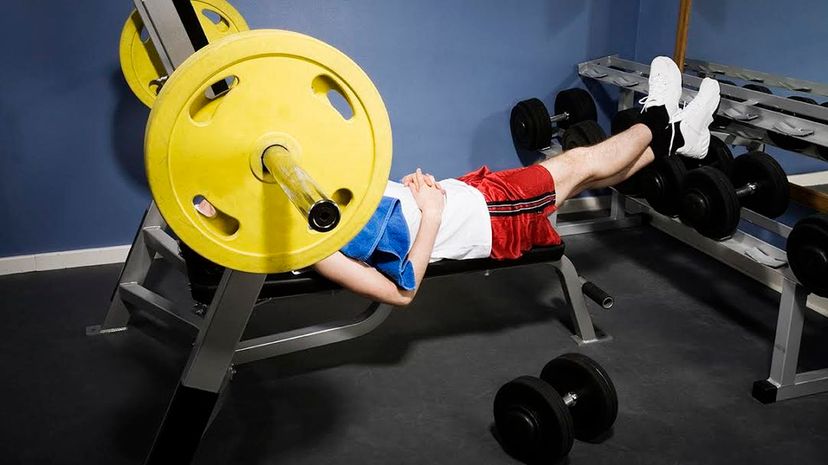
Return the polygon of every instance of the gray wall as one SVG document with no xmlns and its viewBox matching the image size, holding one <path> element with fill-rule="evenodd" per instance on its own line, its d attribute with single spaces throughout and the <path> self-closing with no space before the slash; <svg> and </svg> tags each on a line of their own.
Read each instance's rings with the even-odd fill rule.
<svg viewBox="0 0 828 465">
<path fill-rule="evenodd" d="M 373 79 L 388 106 L 394 133 L 394 178 L 421 166 L 441 177 L 456 176 L 486 163 L 497 169 L 521 164 L 509 135 L 508 118 L 511 106 L 519 99 L 540 95 L 550 106 L 556 91 L 581 84 L 574 66 L 581 61 L 617 52 L 631 59 L 635 54 L 639 0 L 613 1 L 524 0 L 517 2 L 470 0 L 413 1 L 391 0 L 357 0 L 273 1 L 233 0 L 252 28 L 285 28 L 313 35 L 336 46 L 357 61 Z M 142 138 L 148 112 L 131 94 L 121 76 L 118 61 L 118 35 L 133 3 L 128 0 L 88 0 L 81 2 L 9 2 L 0 18 L 0 39 L 6 72 L 0 97 L 0 222 L 0 256 L 125 244 L 131 241 L 150 197 L 145 183 L 142 162 Z M 602 109 L 612 109 L 613 90 L 596 89 Z"/>
</svg>

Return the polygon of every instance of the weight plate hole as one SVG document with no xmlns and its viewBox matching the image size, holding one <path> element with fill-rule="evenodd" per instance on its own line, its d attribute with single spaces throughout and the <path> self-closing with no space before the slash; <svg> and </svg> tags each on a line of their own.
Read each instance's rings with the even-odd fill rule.
<svg viewBox="0 0 828 465">
<path fill-rule="evenodd" d="M 325 96 L 332 107 L 346 120 L 350 120 L 354 114 L 353 107 L 345 92 L 341 88 L 338 83 L 329 76 L 325 75 L 320 75 L 315 78 L 312 83 L 312 87 L 317 94 L 321 94 Z"/>
<path fill-rule="evenodd" d="M 332 194 L 331 199 L 339 205 L 343 207 L 349 204 L 353 198 L 353 194 L 350 190 L 345 188 L 341 188 L 336 191 Z"/>
<path fill-rule="evenodd" d="M 213 23 L 220 32 L 224 32 L 228 30 L 230 26 L 229 22 L 219 13 L 215 11 L 208 9 L 203 9 L 201 14 Z"/>
<path fill-rule="evenodd" d="M 225 236 L 232 236 L 239 230 L 239 221 L 228 215 L 219 209 L 202 195 L 196 195 L 193 199 L 193 203 L 194 207 L 206 224 L 210 226 L 212 230 L 218 234 Z"/>
<path fill-rule="evenodd" d="M 192 103 L 190 107 L 190 115 L 193 121 L 200 123 L 208 123 L 212 118 L 226 95 L 240 82 L 237 76 L 231 75 L 216 81 L 206 88 L 204 92 L 197 97 Z"/>
<path fill-rule="evenodd" d="M 149 34 L 147 28 L 142 26 L 140 32 L 140 39 L 142 43 L 147 43 L 150 39 Z"/>
</svg>

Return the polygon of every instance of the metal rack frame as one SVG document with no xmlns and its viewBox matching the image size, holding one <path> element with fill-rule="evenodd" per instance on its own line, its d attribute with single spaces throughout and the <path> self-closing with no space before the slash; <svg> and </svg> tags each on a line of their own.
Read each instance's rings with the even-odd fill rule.
<svg viewBox="0 0 828 465">
<path fill-rule="evenodd" d="M 751 248 L 759 248 L 768 254 L 788 261 L 785 252 L 742 231 L 723 241 L 714 241 L 703 237 L 677 220 L 657 213 L 643 200 L 626 198 L 625 209 L 626 214 L 645 214 L 651 218 L 651 225 L 767 286 L 781 294 L 776 334 L 769 378 L 755 383 L 753 394 L 760 402 L 770 402 L 828 391 L 828 369 L 796 373 L 805 310 L 810 308 L 828 317 L 828 299 L 808 293 L 797 281 L 787 266 L 777 269 L 763 265 L 746 256 L 745 251 Z M 727 118 L 728 124 L 723 130 L 726 142 L 736 145 L 746 145 L 754 149 L 773 144 L 767 136 L 767 131 L 782 132 L 810 143 L 801 153 L 815 157 L 816 146 L 828 147 L 828 124 L 790 114 L 828 121 L 828 108 L 812 105 L 781 97 L 723 84 L 721 90 L 722 99 L 716 114 Z M 620 88 L 619 111 L 633 107 L 635 92 L 648 93 L 649 66 L 612 56 L 608 56 L 579 64 L 578 71 L 581 76 Z M 730 67 L 690 60 L 691 68 L 715 74 L 723 74 L 773 84 L 801 91 L 805 89 L 815 93 L 828 92 L 828 86 Z M 743 208 L 741 212 L 742 219 L 787 239 L 791 227 Z M 702 79 L 684 73 L 682 99 L 687 102 L 694 97 Z M 793 127 L 798 130 L 793 132 L 780 130 Z M 622 195 L 614 191 L 613 198 Z"/>
</svg>

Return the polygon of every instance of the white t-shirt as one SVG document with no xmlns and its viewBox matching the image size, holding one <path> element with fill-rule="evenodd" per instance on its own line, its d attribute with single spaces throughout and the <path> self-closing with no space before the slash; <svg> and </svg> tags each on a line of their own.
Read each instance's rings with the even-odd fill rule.
<svg viewBox="0 0 828 465">
<path fill-rule="evenodd" d="M 454 179 L 439 180 L 446 193 L 446 202 L 430 261 L 434 262 L 443 259 L 463 259 L 488 258 L 491 252 L 492 238 L 491 223 L 485 199 L 479 190 L 461 181 Z M 397 182 L 389 181 L 384 195 L 400 199 L 403 215 L 407 223 L 412 245 L 416 238 L 421 219 L 421 213 L 409 188 Z"/>
</svg>

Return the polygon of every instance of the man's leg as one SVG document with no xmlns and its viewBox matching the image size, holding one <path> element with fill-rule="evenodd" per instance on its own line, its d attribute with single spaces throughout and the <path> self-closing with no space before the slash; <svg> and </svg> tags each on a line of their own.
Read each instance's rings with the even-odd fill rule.
<svg viewBox="0 0 828 465">
<path fill-rule="evenodd" d="M 630 176 L 654 160 L 653 152 L 649 148 L 652 138 L 651 131 L 644 124 L 636 124 L 630 128 L 594 146 L 576 148 L 539 163 L 550 172 L 554 181 L 558 205 L 583 190 L 593 187 L 600 187 L 616 184 Z M 612 181 L 614 184 L 604 184 Z"/>
</svg>

